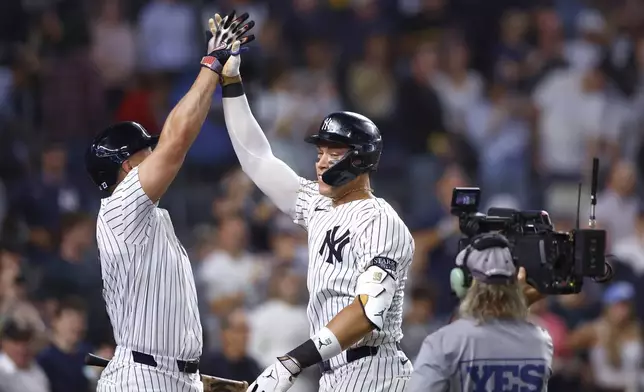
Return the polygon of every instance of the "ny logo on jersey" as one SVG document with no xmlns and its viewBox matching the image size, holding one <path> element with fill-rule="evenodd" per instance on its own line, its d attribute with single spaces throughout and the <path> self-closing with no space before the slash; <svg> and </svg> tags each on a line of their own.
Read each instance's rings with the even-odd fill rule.
<svg viewBox="0 0 644 392">
<path fill-rule="evenodd" d="M 332 264 L 334 257 L 340 264 L 343 260 L 342 255 L 343 248 L 349 243 L 350 239 L 349 240 L 350 231 L 347 229 L 340 237 L 336 237 L 339 226 L 335 226 L 334 228 L 327 231 L 326 234 L 325 240 L 321 247 L 319 251 L 319 255 L 323 256 L 325 248 L 328 248 L 328 254 L 325 261 Z"/>
</svg>

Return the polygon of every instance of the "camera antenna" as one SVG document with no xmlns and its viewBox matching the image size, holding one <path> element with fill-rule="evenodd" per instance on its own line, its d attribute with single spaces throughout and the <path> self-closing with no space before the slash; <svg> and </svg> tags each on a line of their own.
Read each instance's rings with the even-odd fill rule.
<svg viewBox="0 0 644 392">
<path fill-rule="evenodd" d="M 581 198 L 582 188 L 582 184 L 581 180 L 578 184 L 578 198 L 577 203 L 576 222 L 576 229 L 579 230 L 580 226 L 580 210 Z"/>
<path fill-rule="evenodd" d="M 591 205 L 589 223 L 590 228 L 593 229 L 596 227 L 596 218 L 595 214 L 597 199 L 597 190 L 599 171 L 599 159 L 595 157 L 593 160 L 592 174 L 591 183 Z"/>
</svg>

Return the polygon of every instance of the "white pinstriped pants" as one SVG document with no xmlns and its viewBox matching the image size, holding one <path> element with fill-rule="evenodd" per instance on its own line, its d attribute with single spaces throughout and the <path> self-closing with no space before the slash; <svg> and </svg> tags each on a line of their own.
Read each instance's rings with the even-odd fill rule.
<svg viewBox="0 0 644 392">
<path fill-rule="evenodd" d="M 375 356 L 366 357 L 342 366 L 329 373 L 324 373 L 320 379 L 319 392 L 403 392 L 413 371 L 412 363 L 404 355 L 393 350 L 387 350 L 382 347 Z"/>
<path fill-rule="evenodd" d="M 170 369 L 169 364 L 161 363 L 166 361 L 156 358 L 160 365 L 157 368 L 133 362 L 131 358 L 131 351 L 125 349 L 117 348 L 115 355 L 108 366 L 102 373 L 97 386 L 97 392 L 203 392 L 203 385 L 198 374 L 189 374 Z"/>
</svg>

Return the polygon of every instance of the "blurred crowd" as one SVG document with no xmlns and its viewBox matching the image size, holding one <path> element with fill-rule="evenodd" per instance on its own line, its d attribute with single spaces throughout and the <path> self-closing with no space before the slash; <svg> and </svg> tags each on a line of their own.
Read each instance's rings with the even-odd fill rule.
<svg viewBox="0 0 644 392">
<path fill-rule="evenodd" d="M 644 3 L 638 0 L 211 0 L 13 0 L 0 4 L 0 392 L 84 392 L 92 389 L 100 369 L 84 367 L 83 356 L 90 351 L 110 358 L 114 344 L 102 297 L 101 275 L 94 242 L 95 216 L 100 200 L 83 169 L 83 153 L 91 137 L 108 122 L 136 120 L 153 133 L 160 133 L 166 114 L 190 87 L 205 49 L 204 26 L 214 12 L 248 11 L 256 23 L 257 40 L 243 56 L 242 73 L 253 111 L 278 155 L 304 177 L 313 177 L 314 154 L 301 140 L 317 128 L 322 117 L 334 110 L 355 110 L 373 119 L 382 130 L 385 147 L 378 173 L 374 176 L 375 194 L 393 204 L 415 235 L 416 253 L 407 287 L 403 348 L 412 359 L 426 335 L 444 325 L 457 302 L 449 290 L 449 273 L 458 249 L 458 220 L 448 213 L 453 186 L 477 186 L 482 188 L 484 211 L 490 206 L 523 209 L 546 209 L 558 230 L 570 230 L 576 223 L 578 182 L 583 184 L 581 224 L 586 225 L 591 158 L 601 158 L 597 217 L 600 227 L 607 228 L 616 276 L 610 286 L 587 282 L 581 294 L 550 298 L 534 306 L 531 317 L 550 331 L 555 345 L 555 367 L 550 391 L 638 391 L 644 383 L 644 206 L 642 202 L 644 153 Z M 171 213 L 177 234 L 191 252 L 199 295 L 206 342 L 200 370 L 215 376 L 252 381 L 264 366 L 308 338 L 305 279 L 307 267 L 306 233 L 280 214 L 240 171 L 225 128 L 220 99 L 216 100 L 179 177 L 160 204 Z M 297 391 L 316 391 L 317 369 L 312 369 L 293 388 Z"/>
</svg>

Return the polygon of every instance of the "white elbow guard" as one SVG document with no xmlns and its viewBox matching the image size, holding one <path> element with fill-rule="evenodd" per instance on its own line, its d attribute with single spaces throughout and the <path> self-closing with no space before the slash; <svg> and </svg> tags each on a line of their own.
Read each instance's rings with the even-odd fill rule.
<svg viewBox="0 0 644 392">
<path fill-rule="evenodd" d="M 358 277 L 357 283 L 356 292 L 364 311 L 365 315 L 377 330 L 381 330 L 384 324 L 386 314 L 392 303 L 397 284 L 395 279 L 383 269 L 377 266 L 373 265 Z"/>
</svg>

